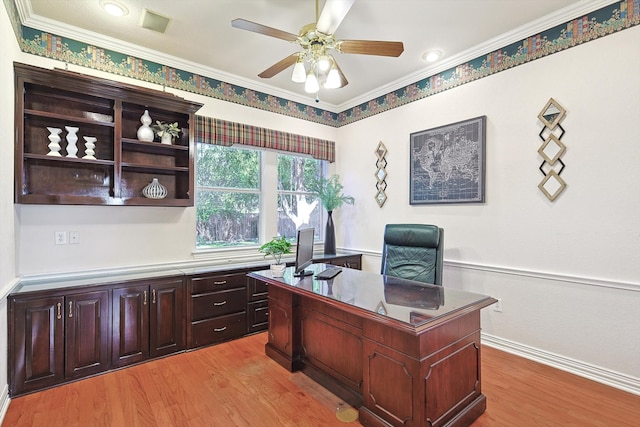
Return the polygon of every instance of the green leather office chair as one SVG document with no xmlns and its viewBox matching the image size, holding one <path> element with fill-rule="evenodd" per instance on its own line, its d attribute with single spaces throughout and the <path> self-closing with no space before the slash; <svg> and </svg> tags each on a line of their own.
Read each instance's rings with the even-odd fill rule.
<svg viewBox="0 0 640 427">
<path fill-rule="evenodd" d="M 387 224 L 385 227 L 382 257 L 381 274 L 393 276 L 438 285 L 442 285 L 444 230 L 438 226 L 422 224 Z"/>
</svg>

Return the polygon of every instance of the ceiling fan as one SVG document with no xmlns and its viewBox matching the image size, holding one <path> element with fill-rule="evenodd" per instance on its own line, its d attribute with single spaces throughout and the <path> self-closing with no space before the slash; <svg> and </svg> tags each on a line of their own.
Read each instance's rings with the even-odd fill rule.
<svg viewBox="0 0 640 427">
<path fill-rule="evenodd" d="M 293 53 L 257 75 L 262 78 L 270 78 L 293 65 L 292 81 L 305 84 L 305 92 L 310 93 L 317 93 L 321 87 L 328 89 L 338 88 L 346 86 L 348 82 L 334 57 L 331 53 L 332 50 L 347 54 L 359 54 L 398 57 L 404 50 L 403 42 L 392 41 L 350 40 L 339 40 L 335 38 L 334 33 L 350 9 L 355 0 L 326 0 L 322 12 L 318 15 L 318 0 L 316 0 L 316 22 L 303 26 L 298 35 L 239 18 L 232 20 L 233 27 L 282 39 L 299 45 L 303 51 Z"/>
</svg>

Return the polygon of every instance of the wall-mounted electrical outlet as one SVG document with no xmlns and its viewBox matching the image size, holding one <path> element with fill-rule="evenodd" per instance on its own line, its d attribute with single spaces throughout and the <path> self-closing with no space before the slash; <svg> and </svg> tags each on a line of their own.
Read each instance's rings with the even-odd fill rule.
<svg viewBox="0 0 640 427">
<path fill-rule="evenodd" d="M 75 231 L 70 231 L 69 234 L 69 244 L 79 244 L 79 232 Z"/>
<path fill-rule="evenodd" d="M 494 303 L 493 308 L 494 311 L 499 312 L 503 312 L 503 302 L 501 298 L 498 298 L 496 303 Z"/>
</svg>

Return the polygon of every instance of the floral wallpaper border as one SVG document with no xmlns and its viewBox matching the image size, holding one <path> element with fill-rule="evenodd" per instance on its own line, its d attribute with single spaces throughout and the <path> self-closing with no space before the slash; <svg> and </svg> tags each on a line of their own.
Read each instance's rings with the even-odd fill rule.
<svg viewBox="0 0 640 427">
<path fill-rule="evenodd" d="M 491 75 L 631 27 L 640 24 L 640 0 L 626 0 L 618 1 L 593 12 L 509 45 L 381 96 L 339 113 L 335 113 L 183 70 L 91 45 L 68 38 L 22 26 L 13 0 L 3 0 L 21 48 L 23 52 L 54 59 L 67 63 L 91 68 L 247 106 L 335 127 L 340 127 L 407 104 Z"/>
</svg>

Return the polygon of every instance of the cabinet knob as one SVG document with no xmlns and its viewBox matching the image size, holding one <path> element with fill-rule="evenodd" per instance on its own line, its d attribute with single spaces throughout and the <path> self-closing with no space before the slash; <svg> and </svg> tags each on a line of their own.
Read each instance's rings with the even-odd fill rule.
<svg viewBox="0 0 640 427">
<path fill-rule="evenodd" d="M 219 328 L 214 328 L 213 331 L 216 332 L 221 332 L 226 330 L 227 329 L 226 325 L 225 327 Z"/>
<path fill-rule="evenodd" d="M 216 306 L 221 306 L 226 304 L 228 302 L 225 300 L 221 302 L 214 302 L 213 305 Z"/>
</svg>

